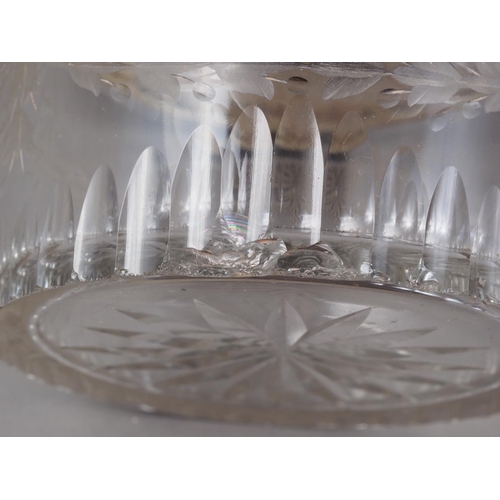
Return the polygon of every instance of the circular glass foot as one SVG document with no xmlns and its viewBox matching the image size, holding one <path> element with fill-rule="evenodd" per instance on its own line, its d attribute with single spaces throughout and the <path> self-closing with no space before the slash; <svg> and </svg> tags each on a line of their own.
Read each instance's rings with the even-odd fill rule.
<svg viewBox="0 0 500 500">
<path fill-rule="evenodd" d="M 115 278 L 94 283 L 77 283 L 17 300 L 0 310 L 0 355 L 8 362 L 45 381 L 109 401 L 172 414 L 234 421 L 341 427 L 416 423 L 486 414 L 500 410 L 500 323 L 496 316 L 451 297 L 443 297 L 368 283 L 338 283 L 274 278 L 232 279 Z"/>
</svg>

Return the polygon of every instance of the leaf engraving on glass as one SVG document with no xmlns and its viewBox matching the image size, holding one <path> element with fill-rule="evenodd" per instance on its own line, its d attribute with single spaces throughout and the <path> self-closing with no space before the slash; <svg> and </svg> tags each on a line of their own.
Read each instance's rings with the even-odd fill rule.
<svg viewBox="0 0 500 500">
<path fill-rule="evenodd" d="M 358 95 L 371 87 L 381 79 L 383 75 L 377 75 L 375 76 L 371 76 L 359 78 L 356 78 L 340 76 L 332 78 L 326 83 L 322 93 L 322 97 L 324 100 L 333 99 L 341 99 L 347 97 Z"/>
<path fill-rule="evenodd" d="M 244 64 L 232 64 L 226 63 L 222 65 L 214 65 L 217 72 L 221 79 L 225 81 L 230 89 L 234 91 L 262 96 L 269 100 L 273 98 L 274 94 L 274 87 L 273 82 L 265 78 L 265 75 L 261 75 Z"/>
<path fill-rule="evenodd" d="M 481 62 L 473 63 L 421 63 L 416 62 L 405 65 L 399 66 L 393 71 L 392 75 L 395 80 L 412 88 L 408 98 L 408 105 L 440 103 L 455 104 L 470 103 L 477 99 L 485 99 L 484 111 L 488 113 L 500 111 L 500 69 L 498 63 L 485 63 Z"/>
</svg>

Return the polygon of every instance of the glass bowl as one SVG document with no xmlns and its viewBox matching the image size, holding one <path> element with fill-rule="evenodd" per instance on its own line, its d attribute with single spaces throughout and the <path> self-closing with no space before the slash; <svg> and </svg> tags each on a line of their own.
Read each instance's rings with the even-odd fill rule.
<svg viewBox="0 0 500 500">
<path fill-rule="evenodd" d="M 499 411 L 500 363 L 500 180 L 498 131 L 500 126 L 500 67 L 499 63 L 101 63 L 36 64 L 5 63 L 0 66 L 0 272 L 0 357 L 37 378 L 105 400 L 173 414 L 237 421 L 336 427 L 406 424 L 490 414 Z"/>
</svg>

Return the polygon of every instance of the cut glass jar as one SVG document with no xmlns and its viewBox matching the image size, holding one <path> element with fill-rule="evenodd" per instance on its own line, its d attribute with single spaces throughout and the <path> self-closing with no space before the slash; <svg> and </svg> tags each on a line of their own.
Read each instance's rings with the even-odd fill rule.
<svg viewBox="0 0 500 500">
<path fill-rule="evenodd" d="M 500 389 L 500 180 L 498 128 L 500 124 L 500 66 L 496 63 L 164 63 L 11 64 L 0 64 L 0 208 L 0 353 L 3 359 L 48 382 L 111 401 L 177 414 L 230 420 L 330 426 L 383 425 L 459 418 L 498 412 Z"/>
</svg>

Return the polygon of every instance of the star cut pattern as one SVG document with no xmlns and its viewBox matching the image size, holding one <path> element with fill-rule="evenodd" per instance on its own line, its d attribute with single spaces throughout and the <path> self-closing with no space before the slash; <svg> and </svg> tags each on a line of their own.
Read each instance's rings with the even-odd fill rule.
<svg viewBox="0 0 500 500">
<path fill-rule="evenodd" d="M 330 409 L 371 407 L 375 405 L 414 404 L 428 397 L 445 396 L 465 389 L 484 374 L 491 361 L 488 349 L 481 347 L 450 346 L 446 347 L 425 346 L 425 338 L 435 332 L 434 328 L 384 330 L 371 321 L 372 308 L 359 306 L 356 310 L 333 317 L 326 312 L 313 325 L 301 312 L 302 308 L 285 297 L 276 301 L 265 310 L 256 313 L 259 321 L 250 321 L 231 309 L 231 303 L 216 307 L 209 299 L 187 298 L 180 302 L 167 303 L 162 313 L 115 308 L 115 312 L 127 318 L 127 329 L 86 325 L 86 338 L 95 339 L 94 345 L 64 345 L 63 350 L 91 365 L 94 371 L 127 383 L 132 383 L 143 389 L 175 397 L 192 397 L 233 404 L 259 405 L 268 408 L 277 407 Z"/>
</svg>

